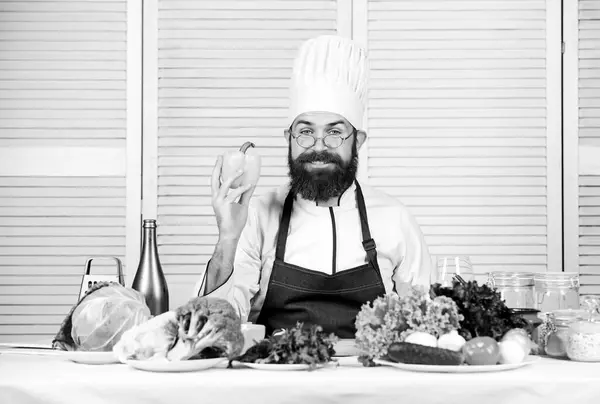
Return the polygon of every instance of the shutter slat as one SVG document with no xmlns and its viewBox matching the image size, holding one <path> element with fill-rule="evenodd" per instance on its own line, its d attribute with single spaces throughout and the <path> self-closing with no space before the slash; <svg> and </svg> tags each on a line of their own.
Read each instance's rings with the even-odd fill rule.
<svg viewBox="0 0 600 404">
<path fill-rule="evenodd" d="M 59 240 L 65 237 L 87 237 L 100 238 L 108 236 L 114 237 L 115 234 L 122 234 L 124 229 L 116 226 L 112 227 L 92 227 L 82 226 L 78 227 L 64 226 L 57 227 L 53 226 L 6 226 L 2 225 L 0 228 L 0 237 L 4 238 L 7 237 L 13 238 L 24 237 L 51 237 Z"/>
<path fill-rule="evenodd" d="M 367 34 L 371 60 L 371 75 L 368 119 L 368 170 L 371 183 L 405 203 L 420 223 L 431 252 L 435 255 L 471 255 L 476 274 L 484 274 L 491 270 L 520 270 L 545 271 L 547 262 L 547 195 L 546 2 L 542 0 L 528 1 L 401 1 L 368 1 Z"/>
<path fill-rule="evenodd" d="M 477 41 L 486 40 L 506 40 L 521 39 L 525 40 L 538 39 L 545 39 L 545 33 L 538 31 L 532 31 L 525 28 L 520 29 L 512 29 L 509 31 L 493 31 L 484 29 L 463 31 L 459 30 L 452 31 L 444 30 L 417 30 L 375 31 L 369 32 L 371 40 L 410 40 L 414 41 L 429 40 L 446 40 L 450 46 L 452 41 L 461 40 L 473 40 Z M 455 2 L 445 2 L 451 4 Z M 475 6 L 476 2 L 471 3 Z"/>
<path fill-rule="evenodd" d="M 287 0 L 283 2 L 279 0 L 272 0 L 268 1 L 260 0 L 250 3 L 246 0 L 239 0 L 235 1 L 227 0 L 221 0 L 217 2 L 210 0 L 183 0 L 181 1 L 161 1 L 158 6 L 159 10 L 181 10 L 198 11 L 221 10 L 238 10 L 242 11 L 253 10 L 281 11 L 288 10 L 331 10 L 336 8 L 336 1 L 327 1 L 319 0 L 315 1 L 303 0 L 299 1 L 291 0 Z"/>
<path fill-rule="evenodd" d="M 314 30 L 330 29 L 334 27 L 330 20 L 306 20 L 284 19 L 261 20 L 261 18 L 245 20 L 246 19 L 233 19 L 229 20 L 225 19 L 218 20 L 214 19 L 207 20 L 201 19 L 190 21 L 184 18 L 178 19 L 163 19 L 161 17 L 158 24 L 159 30 L 166 30 L 173 29 L 173 30 L 216 29 L 277 29 L 275 30 L 288 29 L 305 30 L 309 35 Z"/>
<path fill-rule="evenodd" d="M 442 1 L 444 0 L 432 1 L 415 0 L 409 1 L 373 1 L 369 8 L 374 11 L 382 10 L 385 14 L 395 10 L 410 11 L 414 10 L 425 11 L 439 11 L 444 10 L 466 12 L 472 12 L 475 10 L 488 10 L 492 11 L 503 10 L 545 10 L 545 0 L 539 0 L 503 1 Z"/>
<path fill-rule="evenodd" d="M 70 32 L 70 33 L 89 30 L 92 31 L 111 31 L 115 32 L 122 31 L 126 31 L 126 22 L 112 22 L 108 24 L 103 22 L 78 22 L 69 21 L 57 23 L 52 21 L 46 22 L 5 22 L 0 25 L 0 31 L 53 31 Z"/>
<path fill-rule="evenodd" d="M 455 187 L 459 186 L 476 187 L 484 186 L 493 187 L 512 187 L 516 186 L 520 187 L 539 186 L 543 187 L 546 183 L 546 178 L 542 176 L 536 177 L 465 177 L 448 177 L 444 178 L 438 177 L 418 177 L 400 178 L 393 176 L 387 178 L 383 177 L 375 178 L 369 182 L 375 186 L 381 186 L 416 187 Z"/>
<path fill-rule="evenodd" d="M 295 22 L 302 20 L 318 21 L 322 20 L 329 23 L 336 18 L 337 10 L 333 9 L 324 10 L 320 9 L 306 10 L 285 10 L 281 9 L 277 10 L 253 10 L 249 7 L 241 13 L 239 9 L 231 10 L 215 10 L 205 9 L 199 10 L 195 9 L 175 10 L 162 10 L 159 17 L 164 20 L 171 20 L 184 21 L 189 19 L 194 20 L 224 20 L 228 22 L 233 21 L 256 20 L 270 20 L 274 19 L 281 20 L 290 20 Z"/>
<path fill-rule="evenodd" d="M 542 19 L 529 20 L 525 19 L 516 19 L 512 20 L 508 19 L 498 20 L 493 19 L 494 12 L 487 13 L 489 17 L 485 19 L 479 18 L 471 20 L 463 20 L 459 18 L 452 20 L 450 15 L 445 19 L 431 20 L 436 24 L 425 25 L 424 22 L 428 22 L 425 18 L 421 20 L 403 20 L 399 21 L 381 20 L 375 20 L 370 21 L 370 29 L 374 31 L 395 30 L 416 30 L 421 29 L 428 30 L 477 30 L 494 29 L 501 30 L 524 29 L 538 29 L 543 30 L 546 22 Z"/>
<path fill-rule="evenodd" d="M 60 315 L 63 319 L 69 311 L 71 306 L 69 305 L 43 305 L 37 306 L 15 305 L 0 305 L 0 314 L 5 315 L 22 316 L 36 316 L 40 317 L 43 315 Z M 61 320 L 59 323 L 63 322 Z"/>
<path fill-rule="evenodd" d="M 65 316 L 59 315 L 20 315 L 16 314 L 12 315 L 0 315 L 0 324 L 9 325 L 39 325 L 37 324 L 49 325 L 60 324 L 63 320 Z M 0 287 L 0 293 L 3 293 L 3 291 Z"/>
<path fill-rule="evenodd" d="M 442 211 L 438 208 L 434 206 L 416 206 L 409 208 L 416 216 L 431 216 L 436 217 L 442 224 L 447 216 L 450 221 L 456 220 L 453 217 L 466 217 L 470 217 L 474 220 L 482 221 L 485 216 L 494 221 L 496 217 L 502 217 L 505 223 L 509 224 L 513 222 L 521 222 L 525 224 L 523 217 L 539 216 L 545 218 L 547 209 L 536 206 L 529 206 L 525 205 L 519 206 L 487 206 L 448 206 Z"/>
<path fill-rule="evenodd" d="M 8 51 L 47 51 L 63 52 L 70 51 L 87 51 L 92 54 L 92 51 L 126 51 L 126 44 L 123 42 L 108 42 L 86 41 L 74 41 L 70 42 L 52 41 L 37 41 L 13 40 L 3 42 L 0 46 L 3 52 Z"/>
<path fill-rule="evenodd" d="M 175 289 L 189 293 L 192 285 L 199 279 L 214 249 L 217 231 L 210 195 L 210 179 L 217 155 L 237 149 L 246 141 L 253 140 L 262 158 L 261 178 L 254 195 L 259 195 L 285 182 L 287 174 L 287 144 L 282 134 L 286 125 L 291 69 L 298 48 L 305 39 L 321 34 L 332 34 L 336 32 L 338 5 L 336 0 L 302 1 L 255 1 L 251 3 L 240 1 L 164 1 L 158 0 L 157 60 L 159 85 L 158 89 L 158 169 L 157 188 L 158 239 L 161 261 L 167 277 Z"/>
<path fill-rule="evenodd" d="M 39 26 L 34 30 L 12 31 L 0 29 L 0 41 L 29 41 L 37 43 L 40 48 L 43 44 L 55 41 L 60 41 L 67 46 L 72 43 L 75 44 L 86 41 L 111 42 L 122 42 L 126 40 L 126 34 L 125 30 L 110 31 L 96 30 L 86 31 L 84 26 L 80 31 L 72 30 L 67 30 L 63 31 L 59 29 L 43 30 L 41 30 Z"/>
<path fill-rule="evenodd" d="M 123 60 L 125 51 L 121 50 L 111 51 L 113 50 L 96 50 L 90 51 L 84 50 L 80 51 L 72 50 L 57 51 L 41 50 L 30 51 L 28 50 L 14 50 L 6 51 L 4 49 L 0 55 L 0 60 L 6 60 L 51 61 L 53 62 L 58 61 L 62 62 L 67 61 L 78 62 L 83 61 L 106 62 L 104 61 L 119 62 Z"/>
<path fill-rule="evenodd" d="M 26 286 L 20 285 L 0 285 L 0 295 L 5 296 L 29 296 L 33 295 L 38 296 L 42 295 L 51 296 L 73 296 L 77 301 L 80 285 L 75 284 L 67 285 L 53 284 L 55 285 L 33 285 L 31 284 Z M 54 324 L 60 324 L 61 319 Z"/>
<path fill-rule="evenodd" d="M 2 1 L 2 8 L 3 12 L 26 12 L 34 14 L 40 12 L 55 13 L 57 12 L 69 14 L 85 12 L 118 12 L 124 17 L 126 9 L 126 2 L 117 0 L 106 1 L 98 0 L 79 0 L 75 1 L 69 0 L 60 1 L 44 0 L 38 1 Z"/>
<path fill-rule="evenodd" d="M 370 91 L 370 95 L 373 99 L 382 98 L 397 98 L 401 99 L 412 98 L 420 99 L 441 98 L 445 99 L 454 98 L 460 99 L 471 98 L 481 98 L 485 99 L 496 98 L 504 99 L 505 98 L 524 98 L 541 97 L 545 96 L 545 89 L 539 89 L 502 88 L 478 89 L 473 88 L 459 89 L 450 88 L 446 89 L 442 92 L 438 89 L 429 89 L 425 88 L 421 89 L 400 89 L 392 90 L 380 88 Z"/>
<path fill-rule="evenodd" d="M 579 135 L 580 139 L 600 140 L 600 55 L 598 51 L 600 45 L 600 1 L 596 0 L 579 1 Z M 579 246 L 578 250 L 579 258 L 579 270 L 582 275 L 580 294 L 600 294 L 600 172 L 596 175 L 579 176 Z"/>
<path fill-rule="evenodd" d="M 80 22 L 84 21 L 93 22 L 124 22 L 126 17 L 125 13 L 121 12 L 106 12 L 103 10 L 89 10 L 90 12 L 54 12 L 58 10 L 51 12 L 37 12 L 31 11 L 19 12 L 5 11 L 3 2 L 3 11 L 0 15 L 0 23 L 9 22 L 71 22 L 76 21 Z"/>
<path fill-rule="evenodd" d="M 544 215 L 532 216 L 453 216 L 449 215 L 444 217 L 436 216 L 418 216 L 419 222 L 423 225 L 442 225 L 459 226 L 463 225 L 470 226 L 500 226 L 504 225 L 519 226 L 546 225 Z M 527 237 L 523 237 L 513 234 L 502 237 L 499 236 L 491 241 L 495 242 L 509 244 L 513 243 L 517 244 L 521 243 L 525 244 L 532 242 L 539 243 L 535 240 L 546 240 L 546 236 L 533 238 Z M 486 237 L 480 234 L 476 237 L 462 237 L 458 236 L 454 241 L 462 240 L 466 243 L 472 243 L 476 245 L 480 243 L 491 243 L 486 239 L 497 237 L 493 235 Z M 440 243 L 446 242 L 444 238 L 439 238 Z M 480 235 L 484 238 L 477 239 Z"/>
<path fill-rule="evenodd" d="M 478 167 L 476 173 L 471 167 L 419 167 L 418 171 L 411 167 L 374 167 L 370 166 L 370 173 L 375 181 L 378 178 L 385 178 L 385 182 L 391 177 L 399 177 L 403 178 L 412 177 L 419 181 L 420 178 L 433 176 L 446 179 L 447 177 L 456 178 L 475 175 L 478 177 L 485 178 L 497 176 L 514 176 L 518 178 L 524 176 L 545 176 L 546 171 L 545 167 L 508 167 L 504 166 L 494 167 Z"/>
<path fill-rule="evenodd" d="M 395 167 L 399 166 L 406 167 L 497 167 L 512 166 L 535 167 L 545 167 L 545 158 L 531 157 L 515 158 L 507 157 L 483 158 L 471 157 L 467 158 L 449 157 L 442 159 L 433 157 L 429 158 L 408 158 L 378 157 L 370 152 L 369 158 L 370 165 L 374 167 Z"/>
<path fill-rule="evenodd" d="M 12 259 L 13 264 L 2 266 L 3 277 L 10 277 L 14 276 L 23 277 L 27 277 L 31 283 L 35 283 L 37 278 L 49 277 L 56 278 L 58 283 L 62 277 L 70 276 L 78 280 L 79 284 L 84 271 L 84 263 L 78 260 L 74 260 L 68 257 L 64 257 L 64 261 L 59 263 L 49 260 L 44 262 L 44 257 L 32 257 L 32 263 L 24 264 L 16 258 Z M 93 274 L 111 275 L 115 275 L 115 268 L 113 263 L 107 263 L 100 261 L 94 263 Z M 65 263 L 69 260 L 74 261 L 71 263 Z"/>
<path fill-rule="evenodd" d="M 19 237 L 12 235 L 8 237 L 3 237 L 0 231 L 0 245 L 10 247 L 6 249 L 12 253 L 20 251 L 11 247 L 36 247 L 43 246 L 66 247 L 82 247 L 87 248 L 91 247 L 95 248 L 106 247 L 119 247 L 124 245 L 125 241 L 124 237 L 119 237 L 112 235 L 103 237 L 94 235 L 85 237 L 73 234 L 73 237 L 59 237 L 55 236 L 45 237 Z"/>
<path fill-rule="evenodd" d="M 12 342 L 34 340 L 55 335 L 66 313 L 78 301 L 79 287 L 87 258 L 96 255 L 117 256 L 125 265 L 126 187 L 125 173 L 103 178 L 101 165 L 113 163 L 85 161 L 86 166 L 81 168 L 87 177 L 77 177 L 77 171 L 57 177 L 61 163 L 76 170 L 79 150 L 87 149 L 92 155 L 109 148 L 121 152 L 126 146 L 127 1 L 123 0 L 103 1 L 24 1 L 2 1 L 0 17 L 0 146 L 5 153 L 15 153 L 17 166 L 0 173 L 0 340 Z M 19 171 L 19 153 L 26 155 L 33 149 L 43 152 L 47 148 L 49 155 L 59 150 L 68 160 L 73 154 L 73 161 L 23 159 L 23 172 Z M 92 274 L 115 274 L 114 263 L 94 261 Z"/>
</svg>

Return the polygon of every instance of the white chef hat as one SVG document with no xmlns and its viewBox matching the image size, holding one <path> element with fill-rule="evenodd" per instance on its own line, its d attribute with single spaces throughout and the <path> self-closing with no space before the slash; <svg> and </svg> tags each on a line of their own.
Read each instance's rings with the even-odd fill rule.
<svg viewBox="0 0 600 404">
<path fill-rule="evenodd" d="M 290 106 L 288 119 L 291 124 L 300 114 L 308 112 L 325 112 L 336 113 L 344 117 L 357 129 L 363 129 L 363 119 L 366 103 L 366 99 L 368 75 L 368 66 L 366 50 L 350 39 L 329 35 L 325 35 L 310 39 L 303 43 L 295 60 L 293 70 L 290 88 Z"/>
</svg>

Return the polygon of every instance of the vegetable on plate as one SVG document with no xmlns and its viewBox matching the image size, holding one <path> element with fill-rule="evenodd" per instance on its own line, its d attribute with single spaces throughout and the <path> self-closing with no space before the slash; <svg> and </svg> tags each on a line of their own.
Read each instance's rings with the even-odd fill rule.
<svg viewBox="0 0 600 404">
<path fill-rule="evenodd" d="M 139 360 L 165 360 L 174 361 L 223 357 L 231 358 L 239 354 L 244 346 L 244 337 L 241 330 L 241 322 L 235 310 L 230 303 L 223 299 L 208 297 L 197 297 L 173 311 L 169 311 L 153 318 L 125 332 L 113 350 L 121 362 L 132 359 Z"/>
<path fill-rule="evenodd" d="M 407 296 L 400 296 L 395 293 L 387 294 L 363 305 L 356 318 L 355 325 L 357 330 L 355 338 L 357 347 L 365 354 L 358 359 L 365 366 L 375 366 L 374 359 L 380 359 L 386 357 L 391 344 L 408 340 L 423 345 L 435 346 L 439 337 L 459 328 L 462 317 L 459 313 L 456 303 L 448 297 L 442 296 L 431 299 L 424 288 L 416 287 L 411 289 Z"/>
<path fill-rule="evenodd" d="M 466 342 L 462 349 L 465 358 L 465 362 L 469 365 L 481 366 L 488 365 L 496 365 L 500 358 L 500 349 L 498 344 L 492 337 L 476 337 Z"/>
<path fill-rule="evenodd" d="M 330 362 L 335 353 L 334 346 L 338 341 L 338 337 L 333 334 L 326 335 L 323 331 L 321 326 L 313 325 L 306 327 L 300 322 L 290 329 L 286 329 L 281 332 L 264 339 L 248 349 L 244 354 L 231 360 L 230 363 L 236 361 L 248 363 L 267 364 L 305 364 L 309 365 L 313 368 L 318 365 Z"/>
<path fill-rule="evenodd" d="M 422 345 L 405 342 L 396 342 L 391 344 L 388 350 L 387 356 L 391 361 L 399 363 L 414 364 L 445 366 L 457 366 L 462 364 L 464 359 L 462 353 L 446 349 Z"/>
<path fill-rule="evenodd" d="M 466 342 L 464 338 L 458 334 L 457 330 L 453 330 L 448 333 L 440 336 L 437 342 L 437 347 L 439 348 L 448 349 L 457 352 L 462 350 L 462 348 Z"/>
<path fill-rule="evenodd" d="M 467 341 L 476 337 L 486 336 L 498 341 L 511 329 L 520 328 L 527 330 L 531 327 L 528 322 L 507 307 L 499 292 L 486 285 L 478 285 L 476 281 L 470 281 L 464 284 L 454 280 L 452 287 L 443 287 L 439 284 L 432 285 L 430 291 L 431 297 L 446 297 L 451 299 L 455 302 L 462 317 L 458 333 Z"/>
</svg>

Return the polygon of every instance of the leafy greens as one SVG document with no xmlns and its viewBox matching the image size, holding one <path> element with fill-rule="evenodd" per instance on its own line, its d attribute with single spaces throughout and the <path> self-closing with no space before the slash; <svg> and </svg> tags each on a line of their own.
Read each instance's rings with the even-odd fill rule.
<svg viewBox="0 0 600 404">
<path fill-rule="evenodd" d="M 431 296 L 446 296 L 454 300 L 458 307 L 460 314 L 464 317 L 460 324 L 459 334 L 467 340 L 482 336 L 487 336 L 499 341 L 506 332 L 514 328 L 528 329 L 530 326 L 528 322 L 508 308 L 502 299 L 500 293 L 486 285 L 478 285 L 476 281 L 471 281 L 464 284 L 454 280 L 452 287 L 443 287 L 439 284 L 432 285 L 430 291 Z"/>
<path fill-rule="evenodd" d="M 321 327 L 317 325 L 313 325 L 307 328 L 300 321 L 294 328 L 284 330 L 281 334 L 269 336 L 248 349 L 245 354 L 234 359 L 241 362 L 263 364 L 307 364 L 312 367 L 329 362 L 335 353 L 333 346 L 339 339 L 333 334 L 326 336 Z"/>
</svg>

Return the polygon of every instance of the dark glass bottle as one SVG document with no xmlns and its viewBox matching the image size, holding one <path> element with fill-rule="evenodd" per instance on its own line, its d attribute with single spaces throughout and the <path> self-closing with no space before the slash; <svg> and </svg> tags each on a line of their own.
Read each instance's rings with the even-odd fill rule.
<svg viewBox="0 0 600 404">
<path fill-rule="evenodd" d="M 143 220 L 143 232 L 142 251 L 137 271 L 131 287 L 144 295 L 147 305 L 154 316 L 161 314 L 169 310 L 169 296 L 167 283 L 161 266 L 157 247 L 156 230 L 156 220 L 150 219 Z"/>
</svg>

